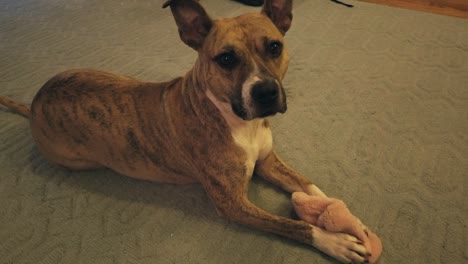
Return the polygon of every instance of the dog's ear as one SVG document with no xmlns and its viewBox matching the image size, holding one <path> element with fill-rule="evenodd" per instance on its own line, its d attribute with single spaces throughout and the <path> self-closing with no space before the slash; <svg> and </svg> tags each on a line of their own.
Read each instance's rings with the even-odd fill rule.
<svg viewBox="0 0 468 264">
<path fill-rule="evenodd" d="M 181 40 L 189 46 L 196 50 L 198 50 L 202 46 L 204 39 L 209 32 L 212 26 L 212 21 L 202 6 L 198 2 L 198 0 L 169 0 L 164 3 L 163 8 L 170 6 L 173 15 L 176 22 Z"/>
<path fill-rule="evenodd" d="M 269 17 L 270 19 L 276 26 L 283 35 L 288 31 L 291 25 L 292 19 L 292 0 L 266 0 L 262 9 L 261 13 Z"/>
</svg>

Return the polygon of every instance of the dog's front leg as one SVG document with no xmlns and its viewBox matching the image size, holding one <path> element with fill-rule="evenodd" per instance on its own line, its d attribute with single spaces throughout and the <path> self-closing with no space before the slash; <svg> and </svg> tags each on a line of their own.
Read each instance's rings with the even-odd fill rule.
<svg viewBox="0 0 468 264">
<path fill-rule="evenodd" d="M 269 155 L 263 160 L 259 161 L 258 160 L 254 171 L 260 176 L 290 193 L 298 191 L 305 192 L 310 195 L 326 196 L 317 186 L 313 184 L 307 179 L 294 170 L 278 157 L 274 151 L 271 151 Z M 313 225 L 314 241 L 313 245 L 322 251 L 340 260 L 348 259 L 353 261 L 351 263 L 362 263 L 360 261 L 363 255 L 359 255 L 362 248 L 348 243 L 360 243 L 356 238 L 348 235 L 329 232 Z M 360 257 L 356 258 L 347 258 L 346 255 L 353 255 L 357 253 Z M 361 224 L 365 232 L 368 228 L 358 219 L 357 219 Z"/>
<path fill-rule="evenodd" d="M 261 230 L 273 233 L 299 241 L 315 247 L 325 253 L 339 260 L 344 263 L 365 263 L 367 251 L 360 243 L 357 238 L 346 234 L 329 232 L 300 220 L 294 220 L 269 213 L 258 207 L 249 201 L 247 193 L 249 181 L 251 177 L 251 173 L 246 172 L 244 175 L 240 175 L 240 171 L 236 172 L 232 171 L 227 175 L 207 176 L 201 181 L 211 199 L 215 205 L 218 213 L 230 220 Z"/>
<path fill-rule="evenodd" d="M 317 186 L 313 184 L 307 179 L 291 168 L 283 161 L 280 159 L 274 151 L 271 151 L 269 155 L 262 161 L 258 161 L 255 168 L 255 172 L 260 176 L 272 183 L 280 187 L 287 192 L 292 193 L 297 191 L 301 191 L 306 193 L 310 195 L 316 195 L 326 197 L 326 196 Z M 368 228 L 358 217 L 357 220 L 360 224 L 364 232 L 368 233 Z"/>
<path fill-rule="evenodd" d="M 317 186 L 313 184 L 307 179 L 291 168 L 283 161 L 280 159 L 274 151 L 271 151 L 269 155 L 263 160 L 257 162 L 255 169 L 256 174 L 262 177 L 268 181 L 278 186 L 284 190 L 290 193 L 299 191 L 304 192 L 310 195 L 316 195 L 326 197 L 326 196 Z"/>
</svg>

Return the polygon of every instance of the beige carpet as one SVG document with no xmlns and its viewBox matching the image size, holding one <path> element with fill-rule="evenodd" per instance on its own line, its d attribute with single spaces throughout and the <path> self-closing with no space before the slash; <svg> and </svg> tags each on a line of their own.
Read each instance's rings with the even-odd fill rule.
<svg viewBox="0 0 468 264">
<path fill-rule="evenodd" d="M 351 1 L 356 7 L 351 9 L 326 1 L 295 0 L 294 25 L 286 37 L 292 61 L 285 83 L 290 91 L 288 114 L 273 118 L 276 148 L 285 160 L 319 185 L 327 194 L 344 199 L 358 216 L 383 239 L 384 250 L 380 263 L 440 263 L 455 264 L 468 263 L 467 223 L 468 125 L 468 20 Z M 174 263 L 337 263 L 332 259 L 308 246 L 232 223 L 218 217 L 201 188 L 197 185 L 180 187 L 154 184 L 128 179 L 109 171 L 70 172 L 50 165 L 35 151 L 26 120 L 1 108 L 0 116 L 0 264 L 47 263 L 147 264 Z M 28 104 L 42 84 L 58 71 L 78 67 L 93 67 L 155 81 L 162 81 L 186 73 L 197 55 L 181 43 L 169 10 L 161 10 L 162 1 L 149 0 L 101 1 L 74 0 L 0 0 L 0 94 Z M 291 208 L 287 195 L 256 178 L 251 189 L 252 199 L 267 210 L 289 216 Z M 257 10 L 226 0 L 201 0 L 213 17 L 230 16 Z"/>
</svg>

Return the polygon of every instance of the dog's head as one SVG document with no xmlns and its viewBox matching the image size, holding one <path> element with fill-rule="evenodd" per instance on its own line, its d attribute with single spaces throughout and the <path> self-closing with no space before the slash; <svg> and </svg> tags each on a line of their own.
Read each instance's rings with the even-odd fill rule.
<svg viewBox="0 0 468 264">
<path fill-rule="evenodd" d="M 203 76 L 204 84 L 219 101 L 229 104 L 236 115 L 245 120 L 250 120 L 285 112 L 287 108 L 285 91 L 282 85 L 282 80 L 287 70 L 289 59 L 284 43 L 283 36 L 290 27 L 292 18 L 292 0 L 266 0 L 262 12 L 246 14 L 233 18 L 213 20 L 209 17 L 201 5 L 196 0 L 168 0 L 163 7 L 170 6 L 179 30 L 180 39 L 198 52 L 198 59 L 194 69 L 198 74 Z"/>
</svg>

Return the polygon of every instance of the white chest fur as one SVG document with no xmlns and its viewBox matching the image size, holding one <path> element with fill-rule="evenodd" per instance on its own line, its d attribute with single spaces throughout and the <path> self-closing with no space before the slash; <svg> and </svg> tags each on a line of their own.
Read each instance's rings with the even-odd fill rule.
<svg viewBox="0 0 468 264">
<path fill-rule="evenodd" d="M 248 159 L 254 162 L 265 159 L 272 149 L 272 137 L 271 128 L 264 126 L 264 119 L 255 119 L 257 120 L 248 121 L 236 126 L 231 126 L 231 132 L 234 139 L 237 144 L 246 152 Z"/>
</svg>

